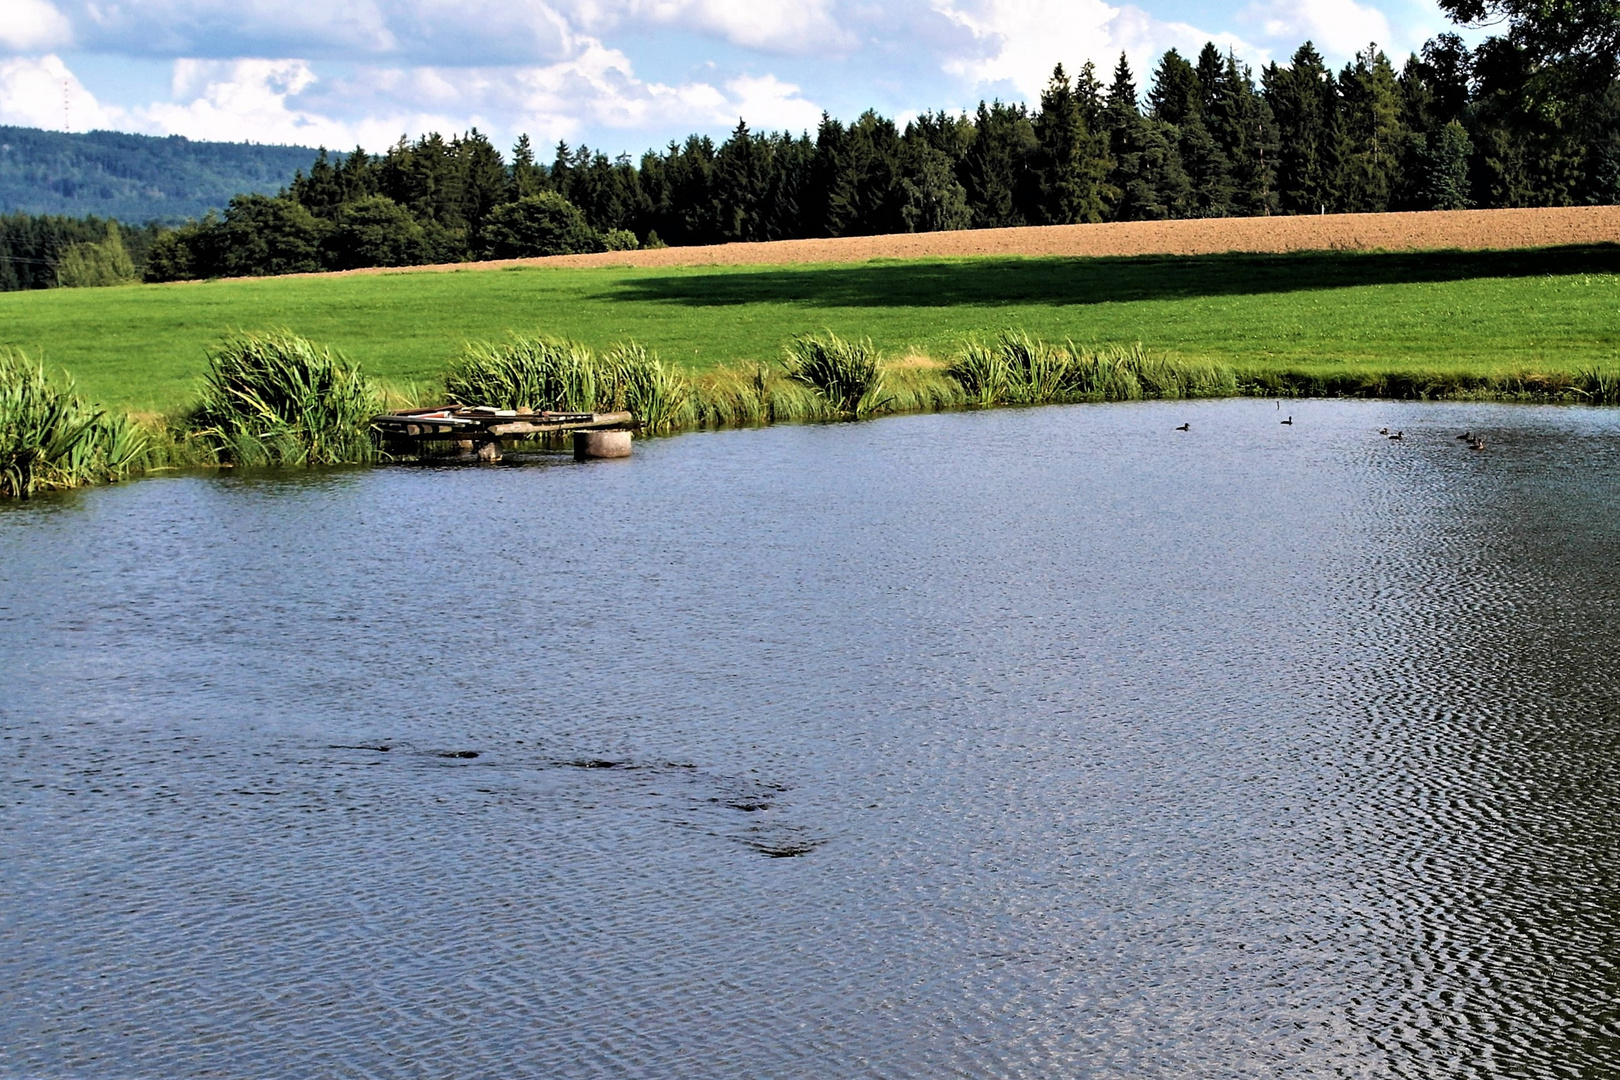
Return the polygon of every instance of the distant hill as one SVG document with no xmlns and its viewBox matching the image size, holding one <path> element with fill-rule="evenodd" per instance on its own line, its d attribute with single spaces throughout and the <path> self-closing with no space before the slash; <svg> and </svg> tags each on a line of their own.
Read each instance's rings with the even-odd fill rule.
<svg viewBox="0 0 1620 1080">
<path fill-rule="evenodd" d="M 193 141 L 180 136 L 158 137 L 103 131 L 75 134 L 0 125 L 0 212 L 112 217 L 135 225 L 151 221 L 176 222 L 225 206 L 232 196 L 244 192 L 274 193 L 289 182 L 297 170 L 308 167 L 317 151 L 305 147 Z"/>
</svg>

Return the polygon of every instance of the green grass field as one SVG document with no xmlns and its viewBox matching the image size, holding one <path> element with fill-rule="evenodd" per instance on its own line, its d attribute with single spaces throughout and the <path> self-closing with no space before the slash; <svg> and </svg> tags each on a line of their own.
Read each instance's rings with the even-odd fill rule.
<svg viewBox="0 0 1620 1080">
<path fill-rule="evenodd" d="M 1194 358 L 1224 361 L 1247 373 L 1468 373 L 1486 376 L 1572 372 L 1620 361 L 1620 245 L 1530 251 L 1470 253 L 1339 253 L 1113 258 L 986 258 L 768 267 L 520 269 L 249 280 L 0 294 L 0 344 L 16 345 L 75 376 L 86 395 L 105 405 L 143 412 L 174 412 L 192 399 L 208 346 L 232 331 L 284 328 L 339 348 L 372 375 L 396 385 L 435 386 L 448 361 L 471 339 L 500 339 L 513 331 L 564 334 L 598 347 L 629 337 L 696 371 L 733 362 L 776 358 L 792 334 L 830 329 L 845 336 L 868 336 L 891 358 L 914 354 L 945 358 L 962 335 L 1019 327 L 1039 336 L 1088 343 L 1136 343 Z"/>
</svg>

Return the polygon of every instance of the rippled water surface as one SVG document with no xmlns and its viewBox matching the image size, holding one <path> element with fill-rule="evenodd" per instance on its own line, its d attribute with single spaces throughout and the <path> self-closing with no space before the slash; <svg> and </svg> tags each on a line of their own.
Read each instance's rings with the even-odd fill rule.
<svg viewBox="0 0 1620 1080">
<path fill-rule="evenodd" d="M 374 1077 L 1614 1077 L 1620 1051 L 1620 413 L 1547 408 L 1292 403 L 1292 427 L 1265 401 L 1087 406 L 696 435 L 641 444 L 631 461 L 159 479 L 0 508 L 0 1073 L 7 1078 Z M 1453 438 L 1466 427 L 1488 440 L 1480 453 Z"/>
</svg>

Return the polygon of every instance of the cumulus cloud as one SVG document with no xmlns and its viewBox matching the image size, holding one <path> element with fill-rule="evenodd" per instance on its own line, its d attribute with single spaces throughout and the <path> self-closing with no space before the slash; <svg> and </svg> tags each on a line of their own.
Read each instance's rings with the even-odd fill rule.
<svg viewBox="0 0 1620 1080">
<path fill-rule="evenodd" d="M 68 19 L 46 0 L 0 0 L 0 51 L 20 53 L 46 51 L 69 44 L 72 39 L 72 26 Z"/>
<path fill-rule="evenodd" d="M 669 84 L 638 79 L 629 57 L 592 39 L 582 39 L 578 55 L 554 64 L 479 68 L 363 67 L 340 78 L 322 78 L 316 64 L 300 59 L 175 60 L 169 100 L 112 107 L 95 100 L 58 56 L 0 60 L 0 122 L 57 129 L 64 125 L 64 88 L 66 84 L 74 130 L 102 127 L 211 140 L 353 147 L 381 151 L 400 137 L 436 131 L 452 135 L 476 126 L 504 141 L 526 131 L 543 145 L 562 138 L 573 142 L 615 131 L 637 133 L 729 127 L 741 116 L 755 128 L 813 129 L 822 111 L 794 85 L 769 75 Z"/>
<path fill-rule="evenodd" d="M 103 106 L 55 54 L 41 57 L 19 57 L 0 61 L 0 123 L 58 130 L 68 127 L 76 131 L 120 126 L 128 120 L 122 111 Z"/>
<path fill-rule="evenodd" d="M 149 55 L 221 58 L 296 55 L 312 59 L 397 58 L 440 64 L 481 65 L 559 61 L 578 53 L 577 34 L 599 36 L 610 29 L 675 28 L 747 48 L 792 53 L 852 45 L 855 40 L 840 27 L 831 0 L 346 0 L 72 0 L 57 0 L 60 11 L 45 0 L 0 0 L 0 7 L 17 7 L 30 21 L 18 20 L 18 39 L 46 45 L 18 44 L 15 49 L 46 47 L 74 33 L 84 48 Z"/>
<path fill-rule="evenodd" d="M 645 22 L 660 26 L 677 27 L 720 38 L 739 46 L 775 52 L 802 53 L 828 48 L 845 49 L 855 46 L 856 38 L 840 24 L 829 0 L 631 0 L 627 3 L 587 8 L 597 19 L 606 18 L 628 23 Z"/>
<path fill-rule="evenodd" d="M 936 0 L 936 11 L 971 33 L 976 49 L 972 54 L 947 60 L 945 69 L 976 84 L 1009 83 L 1028 98 L 1037 96 L 1057 63 L 1064 63 L 1071 71 L 1088 59 L 1096 63 L 1104 82 L 1121 52 L 1126 54 L 1138 74 L 1138 82 L 1165 49 L 1175 47 L 1186 53 L 1195 53 L 1207 40 L 1250 57 L 1260 52 L 1232 34 L 1206 32 L 1185 23 L 1162 21 L 1131 5 L 1115 6 L 1099 0 Z"/>
<path fill-rule="evenodd" d="M 716 84 L 699 80 L 673 84 L 640 80 L 627 55 L 587 38 L 578 56 L 550 65 L 449 70 L 432 68 L 364 70 L 325 86 L 313 87 L 303 95 L 304 107 L 323 112 L 357 107 L 366 115 L 399 117 L 390 137 L 434 129 L 427 117 L 460 117 L 460 123 L 439 123 L 437 130 L 455 131 L 474 124 L 505 138 L 524 130 L 544 145 L 562 139 L 574 142 L 609 131 L 648 132 L 729 126 L 740 116 L 756 127 L 811 128 L 819 119 L 820 107 L 803 97 L 799 87 L 771 76 L 739 77 Z M 372 132 L 361 140 L 373 150 L 383 145 Z"/>
<path fill-rule="evenodd" d="M 1306 40 L 1312 41 L 1320 52 L 1333 59 L 1345 60 L 1374 41 L 1388 50 L 1408 44 L 1404 33 L 1398 40 L 1388 18 L 1377 8 L 1351 0 L 1266 0 L 1249 6 L 1239 12 L 1238 19 L 1242 25 L 1254 27 L 1259 36 L 1287 54 Z"/>
<path fill-rule="evenodd" d="M 1445 24 L 1432 0 L 1226 0 L 1198 17 L 1237 31 L 1223 33 L 1160 18 L 1126 0 L 549 0 L 0 0 L 0 59 L 0 107 L 6 122 L 62 127 L 62 86 L 66 80 L 74 129 L 102 126 L 197 137 L 383 148 L 400 136 L 481 128 L 503 142 L 526 130 L 540 143 L 561 138 L 615 149 L 657 144 L 694 130 L 718 133 L 743 118 L 755 129 L 814 129 L 824 103 L 846 119 L 870 105 L 901 115 L 970 103 L 982 94 L 1036 98 L 1058 61 L 1073 70 L 1089 58 L 1105 78 L 1123 50 L 1145 85 L 1160 53 L 1171 46 L 1191 55 L 1208 39 L 1252 62 L 1285 57 L 1307 36 L 1335 63 L 1376 39 L 1394 55 Z M 106 98 L 99 103 L 62 63 L 93 64 L 99 54 L 122 56 L 125 71 L 144 64 L 142 90 L 117 91 L 117 75 L 97 83 Z M 149 76 L 172 71 L 168 100 L 151 101 Z M 637 75 L 631 52 L 657 77 Z"/>
</svg>

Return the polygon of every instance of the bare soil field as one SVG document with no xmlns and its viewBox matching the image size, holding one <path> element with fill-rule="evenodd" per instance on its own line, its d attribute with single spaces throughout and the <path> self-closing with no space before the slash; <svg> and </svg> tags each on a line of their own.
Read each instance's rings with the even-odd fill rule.
<svg viewBox="0 0 1620 1080">
<path fill-rule="evenodd" d="M 980 256 L 1095 256 L 1200 255 L 1233 252 L 1272 253 L 1321 250 L 1359 251 L 1498 250 L 1620 242 L 1620 206 L 1578 207 L 1208 219 L 1031 227 L 732 244 L 496 261 L 475 265 L 490 268 L 513 266 L 621 266 L 652 267 L 862 262 L 867 260 Z M 414 271 L 469 269 L 469 263 L 407 268 Z M 399 273 L 400 269 L 348 271 L 348 273 Z"/>
</svg>

